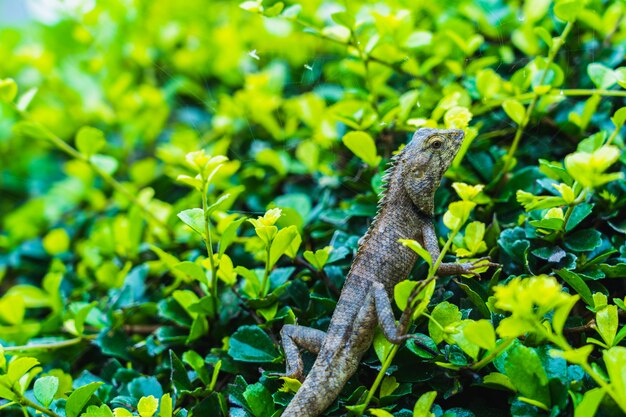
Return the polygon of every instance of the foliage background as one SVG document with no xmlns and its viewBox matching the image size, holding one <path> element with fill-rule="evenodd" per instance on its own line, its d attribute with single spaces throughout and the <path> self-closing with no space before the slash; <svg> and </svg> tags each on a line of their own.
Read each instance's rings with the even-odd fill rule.
<svg viewBox="0 0 626 417">
<path fill-rule="evenodd" d="M 368 415 L 429 415 L 461 416 L 620 415 L 626 408 L 626 353 L 623 328 L 626 264 L 623 132 L 625 87 L 626 5 L 621 1 L 467 1 L 421 2 L 392 0 L 358 3 L 314 0 L 298 2 L 160 1 L 105 0 L 101 1 L 32 2 L 37 20 L 0 28 L 0 219 L 0 412 L 9 416 L 40 412 L 53 416 L 153 414 L 202 415 L 271 416 L 287 404 L 298 382 L 281 380 L 265 371 L 284 371 L 277 339 L 282 324 L 295 322 L 324 329 L 360 238 L 374 214 L 383 170 L 392 153 L 420 126 L 464 127 L 467 141 L 437 195 L 437 227 L 443 243 L 449 238 L 450 254 L 472 259 L 489 254 L 502 268 L 482 273 L 482 280 L 464 277 L 440 280 L 429 300 L 430 318 L 419 317 L 412 331 L 420 337 L 397 351 L 379 390 L 370 390 L 390 347 L 380 338 L 328 415 L 342 415 L 372 392 Z M 246 223 L 273 208 L 282 208 L 281 218 Z M 450 227 L 454 213 L 465 222 L 472 208 L 470 227 Z M 464 193 L 452 190 L 452 181 L 479 186 Z M 420 280 L 428 268 L 421 262 L 413 277 Z M 209 161 L 199 150 L 229 159 Z M 459 196 L 467 211 L 459 213 Z"/>
</svg>

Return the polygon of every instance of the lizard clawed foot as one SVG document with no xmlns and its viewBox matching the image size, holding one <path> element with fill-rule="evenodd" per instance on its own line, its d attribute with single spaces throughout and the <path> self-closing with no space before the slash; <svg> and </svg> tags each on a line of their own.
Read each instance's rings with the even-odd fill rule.
<svg viewBox="0 0 626 417">
<path fill-rule="evenodd" d="M 471 262 L 467 262 L 460 264 L 464 270 L 463 274 L 469 274 L 474 276 L 480 278 L 480 273 L 475 270 L 483 268 L 495 267 L 499 267 L 500 264 L 492 262 L 490 256 L 486 256 L 475 260 Z"/>
<path fill-rule="evenodd" d="M 273 377 L 279 377 L 277 378 L 285 377 L 293 379 L 296 379 L 303 383 L 304 379 L 304 375 L 302 371 L 295 371 L 293 372 L 287 372 L 283 373 L 277 372 L 270 372 L 265 375 L 267 375 Z"/>
</svg>

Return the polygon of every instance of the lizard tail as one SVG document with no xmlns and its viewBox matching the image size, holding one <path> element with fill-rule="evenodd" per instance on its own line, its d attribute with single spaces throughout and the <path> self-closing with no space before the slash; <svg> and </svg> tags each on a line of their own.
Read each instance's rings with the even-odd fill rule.
<svg viewBox="0 0 626 417">
<path fill-rule="evenodd" d="M 315 364 L 307 377 L 292 400 L 284 411 L 281 417 L 316 417 L 321 415 L 333 402 L 338 396 L 341 391 L 348 380 L 356 370 L 359 361 L 358 358 L 345 358 L 340 366 L 336 363 L 330 364 Z"/>
</svg>

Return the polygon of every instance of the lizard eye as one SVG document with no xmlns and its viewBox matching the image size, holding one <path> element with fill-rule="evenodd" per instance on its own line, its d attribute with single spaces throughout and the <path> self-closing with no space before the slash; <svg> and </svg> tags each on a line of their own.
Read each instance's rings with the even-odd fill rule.
<svg viewBox="0 0 626 417">
<path fill-rule="evenodd" d="M 443 143 L 444 142 L 440 139 L 434 139 L 431 143 L 431 147 L 434 149 L 439 149 L 442 147 Z"/>
</svg>

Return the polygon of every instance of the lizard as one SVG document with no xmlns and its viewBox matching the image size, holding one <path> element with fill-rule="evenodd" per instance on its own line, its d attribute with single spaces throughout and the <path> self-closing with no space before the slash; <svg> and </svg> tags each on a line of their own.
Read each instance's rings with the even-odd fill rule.
<svg viewBox="0 0 626 417">
<path fill-rule="evenodd" d="M 299 347 L 318 355 L 310 372 L 282 414 L 283 417 L 315 417 L 323 413 L 339 394 L 348 380 L 356 371 L 363 355 L 371 345 L 377 323 L 390 343 L 400 344 L 412 336 L 406 333 L 412 311 L 404 312 L 397 326 L 390 300 L 395 285 L 408 277 L 418 257 L 417 253 L 399 243 L 400 239 L 413 239 L 421 243 L 434 260 L 439 257 L 440 251 L 434 227 L 434 194 L 462 144 L 465 132 L 455 129 L 445 130 L 429 128 L 421 128 L 415 132 L 410 142 L 391 159 L 383 177 L 383 189 L 378 205 L 377 213 L 359 244 L 356 254 L 346 278 L 327 331 L 290 324 L 284 325 L 280 333 L 282 346 L 286 360 L 286 372 L 282 375 L 302 380 L 304 369 Z M 461 263 L 440 263 L 436 275 L 473 274 L 478 266 L 477 261 Z"/>
</svg>

